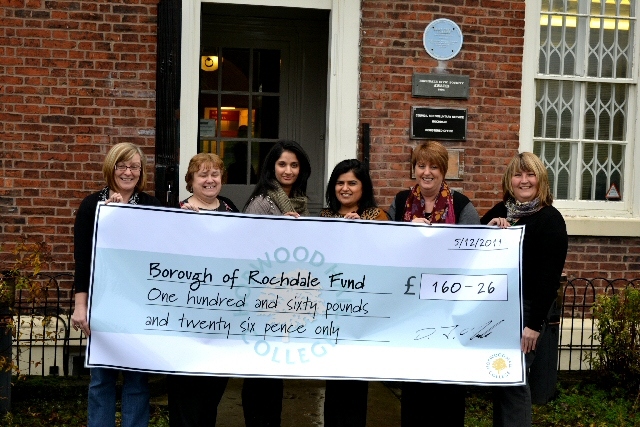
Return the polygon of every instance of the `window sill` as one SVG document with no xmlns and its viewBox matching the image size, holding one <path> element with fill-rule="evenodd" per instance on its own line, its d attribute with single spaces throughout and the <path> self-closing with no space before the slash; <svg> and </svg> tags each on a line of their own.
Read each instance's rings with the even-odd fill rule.
<svg viewBox="0 0 640 427">
<path fill-rule="evenodd" d="M 571 216 L 563 215 L 567 226 L 567 231 L 570 236 L 605 236 L 628 237 L 640 237 L 640 218 L 634 218 L 596 217 L 585 217 Z"/>
</svg>

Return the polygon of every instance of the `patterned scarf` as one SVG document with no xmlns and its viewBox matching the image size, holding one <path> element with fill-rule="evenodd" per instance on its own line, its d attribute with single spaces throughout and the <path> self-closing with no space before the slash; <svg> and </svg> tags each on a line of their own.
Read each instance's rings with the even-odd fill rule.
<svg viewBox="0 0 640 427">
<path fill-rule="evenodd" d="M 430 216 L 431 223 L 440 223 L 455 224 L 455 214 L 453 204 L 453 199 L 452 194 L 447 184 L 443 182 L 434 204 L 433 210 Z M 428 214 L 425 210 L 425 201 L 421 194 L 420 186 L 417 183 L 411 190 L 406 202 L 405 207 L 403 221 L 410 222 L 415 218 L 427 218 Z"/>
<path fill-rule="evenodd" d="M 102 189 L 98 197 L 98 201 L 104 201 L 108 200 L 110 191 L 109 187 L 107 186 Z M 134 192 L 130 198 L 128 204 L 136 205 L 139 204 L 139 193 L 135 192 Z"/>
<path fill-rule="evenodd" d="M 302 216 L 310 216 L 307 205 L 307 196 L 288 197 L 277 181 L 276 183 L 277 189 L 274 191 L 268 191 L 267 194 L 269 198 L 273 201 L 283 214 L 289 212 L 295 211 Z"/>
<path fill-rule="evenodd" d="M 367 220 L 372 220 L 377 219 L 381 212 L 380 208 L 373 208 L 373 207 L 364 210 L 360 216 L 360 219 Z M 321 210 L 320 216 L 328 218 L 342 218 L 345 216 L 336 212 L 335 212 L 328 208 L 326 208 Z"/>
<path fill-rule="evenodd" d="M 512 225 L 516 223 L 518 219 L 523 217 L 528 216 L 538 211 L 543 207 L 540 204 L 540 199 L 536 198 L 530 201 L 526 202 L 519 202 L 513 198 L 509 198 L 505 203 L 507 210 L 507 219 Z"/>
</svg>

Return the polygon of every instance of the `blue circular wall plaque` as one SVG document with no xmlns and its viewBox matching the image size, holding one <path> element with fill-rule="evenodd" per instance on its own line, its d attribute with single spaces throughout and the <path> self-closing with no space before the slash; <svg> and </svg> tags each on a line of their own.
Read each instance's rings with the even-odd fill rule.
<svg viewBox="0 0 640 427">
<path fill-rule="evenodd" d="M 442 18 L 432 21 L 425 29 L 423 37 L 423 42 L 426 52 L 435 59 L 440 60 L 447 60 L 456 56 L 459 52 L 462 46 L 463 38 L 462 33 L 458 25 L 451 20 Z"/>
</svg>

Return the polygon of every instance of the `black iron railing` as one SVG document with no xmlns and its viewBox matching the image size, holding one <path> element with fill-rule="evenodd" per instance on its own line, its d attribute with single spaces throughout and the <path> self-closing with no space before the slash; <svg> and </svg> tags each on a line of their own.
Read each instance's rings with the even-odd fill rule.
<svg viewBox="0 0 640 427">
<path fill-rule="evenodd" d="M 598 343 L 594 341 L 594 335 L 596 331 L 596 325 L 592 316 L 596 295 L 605 294 L 611 295 L 629 286 L 640 287 L 640 279 L 615 279 L 597 278 L 593 279 L 579 278 L 574 278 L 562 283 L 562 301 L 560 315 L 559 353 L 558 362 L 559 370 L 576 370 L 591 369 L 584 358 L 598 347 Z"/>
<path fill-rule="evenodd" d="M 39 274 L 44 295 L 33 299 L 27 290 L 19 290 L 13 309 L 14 330 L 13 334 L 14 364 L 19 374 L 30 375 L 62 375 L 79 374 L 83 369 L 83 358 L 86 338 L 80 333 L 72 330 L 70 320 L 74 305 L 73 292 L 73 275 L 67 273 Z"/>
</svg>

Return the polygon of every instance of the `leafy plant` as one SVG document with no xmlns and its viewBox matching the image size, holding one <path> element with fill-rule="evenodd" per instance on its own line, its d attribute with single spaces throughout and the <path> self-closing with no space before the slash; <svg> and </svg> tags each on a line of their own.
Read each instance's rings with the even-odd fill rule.
<svg viewBox="0 0 640 427">
<path fill-rule="evenodd" d="M 634 390 L 640 386 L 640 290 L 632 287 L 628 287 L 615 295 L 601 295 L 597 297 L 594 309 L 594 316 L 597 320 L 597 331 L 593 337 L 600 341 L 600 345 L 589 358 L 594 368 L 602 373 L 604 377 L 623 387 Z"/>
<path fill-rule="evenodd" d="M 23 234 L 20 240 L 10 252 L 11 256 L 0 267 L 0 328 L 6 328 L 0 331 L 3 334 L 9 333 L 14 334 L 15 326 L 13 321 L 15 296 L 16 290 L 28 290 L 27 298 L 30 303 L 46 297 L 46 286 L 43 281 L 38 279 L 39 274 L 44 266 L 52 262 L 52 256 L 49 247 L 45 241 L 35 242 L 30 242 L 28 236 Z M 11 348 L 0 351 L 0 373 L 18 367 L 13 364 Z"/>
<path fill-rule="evenodd" d="M 2 268 L 0 279 L 0 303 L 4 302 L 6 304 L 13 305 L 16 289 L 25 289 L 29 291 L 29 297 L 32 299 L 43 297 L 43 287 L 37 277 L 44 266 L 52 262 L 52 257 L 50 249 L 45 241 L 35 242 L 29 242 L 28 236 L 23 234 L 20 241 L 14 247 L 11 251 L 13 257 L 9 262 L 7 266 Z"/>
<path fill-rule="evenodd" d="M 628 394 L 619 389 L 613 388 L 604 389 L 597 385 L 586 382 L 580 382 L 572 385 L 558 384 L 558 397 L 546 405 L 534 406 L 533 418 L 538 422 L 534 423 L 541 426 L 604 427 L 610 426 L 631 427 L 640 425 L 640 414 L 628 398 Z"/>
</svg>

